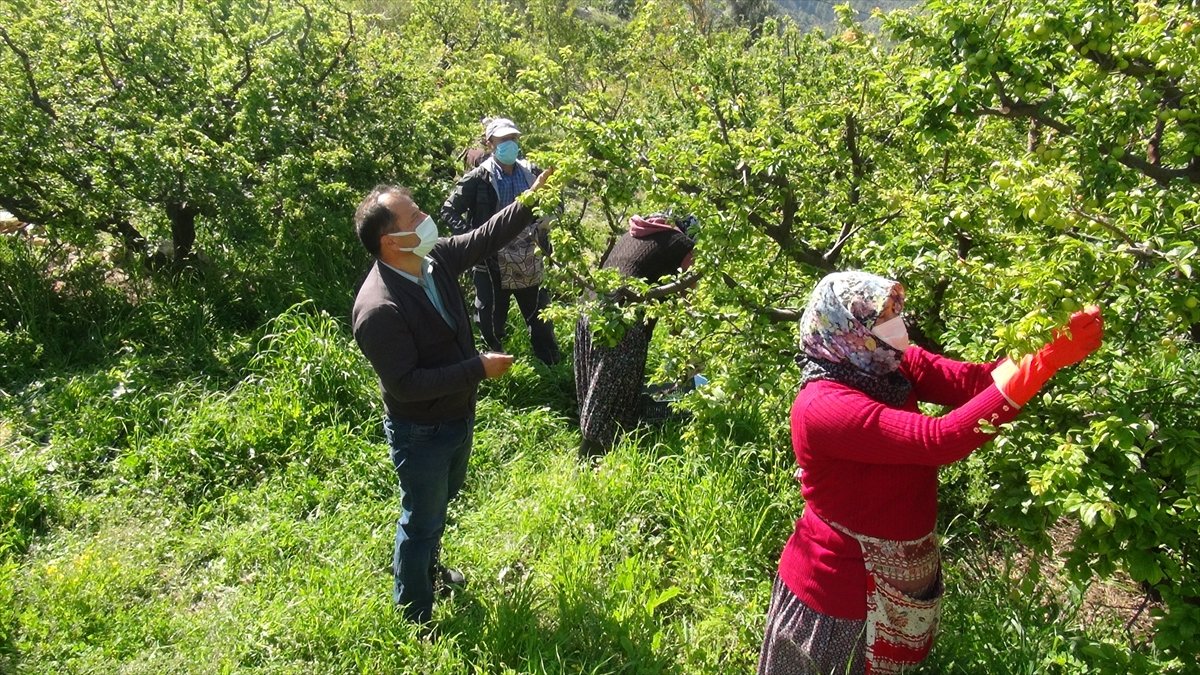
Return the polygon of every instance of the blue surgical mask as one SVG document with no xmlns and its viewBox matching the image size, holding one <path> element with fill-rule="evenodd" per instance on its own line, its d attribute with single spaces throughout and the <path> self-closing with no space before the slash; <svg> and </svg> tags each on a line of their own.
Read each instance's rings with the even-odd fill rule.
<svg viewBox="0 0 1200 675">
<path fill-rule="evenodd" d="M 517 161 L 519 148 L 517 141 L 509 139 L 497 145 L 493 153 L 496 159 L 503 164 L 510 165 Z"/>
</svg>

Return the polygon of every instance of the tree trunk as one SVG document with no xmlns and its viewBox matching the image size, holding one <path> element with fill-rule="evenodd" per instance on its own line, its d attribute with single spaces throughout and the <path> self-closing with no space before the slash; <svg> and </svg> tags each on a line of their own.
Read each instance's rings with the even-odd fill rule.
<svg viewBox="0 0 1200 675">
<path fill-rule="evenodd" d="M 141 254 L 147 251 L 147 243 L 144 237 L 127 219 L 115 217 L 100 224 L 100 228 L 121 238 L 127 252 L 133 254 Z"/>
<path fill-rule="evenodd" d="M 173 252 L 173 260 L 178 261 L 186 259 L 190 254 L 195 241 L 195 219 L 198 211 L 184 200 L 183 202 L 171 202 L 165 205 L 166 212 L 171 223 Z"/>
</svg>

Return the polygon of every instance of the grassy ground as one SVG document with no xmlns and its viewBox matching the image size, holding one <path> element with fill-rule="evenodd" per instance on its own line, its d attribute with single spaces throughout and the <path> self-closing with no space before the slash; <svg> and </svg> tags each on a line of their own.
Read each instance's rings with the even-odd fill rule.
<svg viewBox="0 0 1200 675">
<path fill-rule="evenodd" d="M 210 363 L 208 370 L 172 367 L 168 350 L 126 352 L 15 381 L 0 400 L 3 473 L 0 478 L 0 673 L 269 673 L 750 672 L 755 664 L 775 561 L 800 507 L 784 425 L 748 417 L 742 408 L 636 432 L 600 462 L 578 458 L 570 365 L 535 366 L 525 338 L 511 338 L 519 362 L 508 377 L 483 385 L 470 478 L 445 539 L 447 561 L 468 572 L 469 585 L 437 605 L 438 640 L 424 639 L 399 619 L 390 605 L 390 559 L 397 505 L 395 482 L 383 442 L 375 383 L 342 322 L 306 304 L 292 308 L 255 333 L 178 348 L 178 358 Z M 926 672 L 1152 672 L 1162 664 L 1129 649 L 1118 626 L 1079 621 L 1077 600 L 1034 574 L 1005 574 L 1013 549 L 979 525 L 950 513 L 946 519 L 948 592 L 943 635 Z M 969 479 L 949 476 L 951 502 Z"/>
</svg>

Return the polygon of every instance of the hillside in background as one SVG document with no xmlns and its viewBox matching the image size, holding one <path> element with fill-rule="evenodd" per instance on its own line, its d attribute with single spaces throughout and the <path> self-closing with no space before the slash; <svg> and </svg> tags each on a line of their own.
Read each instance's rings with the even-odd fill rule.
<svg viewBox="0 0 1200 675">
<path fill-rule="evenodd" d="M 802 27 L 817 27 L 828 28 L 836 24 L 835 6 L 842 3 L 825 0 L 776 0 L 776 4 L 781 12 L 791 17 Z M 857 11 L 856 19 L 865 22 L 876 8 L 886 11 L 911 8 L 919 3 L 915 0 L 852 0 L 849 4 Z"/>
</svg>

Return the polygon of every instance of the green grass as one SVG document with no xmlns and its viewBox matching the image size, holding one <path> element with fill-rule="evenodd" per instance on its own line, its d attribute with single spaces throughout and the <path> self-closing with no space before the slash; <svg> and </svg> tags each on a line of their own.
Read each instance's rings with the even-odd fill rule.
<svg viewBox="0 0 1200 675">
<path fill-rule="evenodd" d="M 471 472 L 445 538 L 445 559 L 469 573 L 469 585 L 435 607 L 438 640 L 423 639 L 390 606 L 390 559 L 397 505 L 395 481 L 382 437 L 375 381 L 342 322 L 306 303 L 291 308 L 253 335 L 223 341 L 234 378 L 162 368 L 161 351 L 140 358 L 136 352 L 42 377 L 0 398 L 3 474 L 0 478 L 0 518 L 5 526 L 0 553 L 0 673 L 377 673 L 381 672 L 724 673 L 754 670 L 776 558 L 801 507 L 783 425 L 766 425 L 771 412 L 700 405 L 694 422 L 636 430 L 599 462 L 578 458 L 569 361 L 550 369 L 533 361 L 518 330 L 510 340 L 519 362 L 508 377 L 482 386 Z M 1165 665 L 1125 647 L 1117 626 L 1082 626 L 1073 604 L 1036 575 L 1017 578 L 1004 572 L 1005 549 L 962 519 L 950 519 L 944 632 L 925 672 L 1151 672 Z"/>
</svg>

